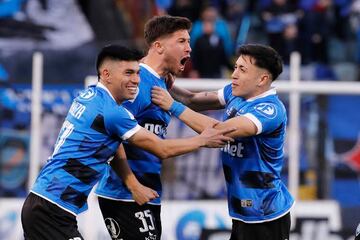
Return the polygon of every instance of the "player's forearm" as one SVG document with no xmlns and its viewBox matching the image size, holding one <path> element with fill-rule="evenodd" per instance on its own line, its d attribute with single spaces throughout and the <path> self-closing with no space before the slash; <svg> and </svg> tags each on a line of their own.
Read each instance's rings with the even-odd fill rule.
<svg viewBox="0 0 360 240">
<path fill-rule="evenodd" d="M 111 166 L 113 169 L 122 180 L 128 188 L 130 191 L 139 184 L 139 183 L 136 177 L 129 166 L 123 147 L 121 145 L 113 161 L 111 161 Z"/>
<path fill-rule="evenodd" d="M 195 93 L 183 88 L 178 87 L 174 86 L 172 90 L 170 92 L 171 96 L 176 100 L 183 103 L 184 104 L 195 111 L 200 111 L 211 110 L 222 109 L 223 107 L 220 102 L 217 95 L 217 92 L 201 92 Z"/>
<path fill-rule="evenodd" d="M 215 119 L 209 117 L 200 113 L 198 113 L 188 108 L 186 108 L 184 112 L 177 117 L 188 126 L 198 133 L 201 133 L 205 128 L 212 127 L 219 122 Z"/>
<path fill-rule="evenodd" d="M 195 136 L 195 137 L 183 139 L 172 139 L 162 140 L 162 142 L 159 149 L 153 149 L 158 153 L 154 153 L 163 159 L 165 159 L 180 155 L 194 151 L 200 148 L 201 147 L 205 146 L 205 142 L 199 136 Z"/>
<path fill-rule="evenodd" d="M 191 138 L 183 139 L 167 139 L 165 140 L 160 138 L 146 130 L 142 129 L 131 137 L 129 139 L 130 143 L 151 153 L 157 156 L 162 159 L 168 158 L 187 153 L 195 150 L 203 146 L 205 146 L 206 142 L 206 138 L 200 137 L 200 135 Z"/>
<path fill-rule="evenodd" d="M 191 99 L 193 98 L 195 94 L 192 92 L 186 89 L 175 86 L 174 85 L 170 91 L 169 91 L 172 97 L 176 100 L 183 103 L 183 104 L 188 105 L 191 103 Z"/>
</svg>

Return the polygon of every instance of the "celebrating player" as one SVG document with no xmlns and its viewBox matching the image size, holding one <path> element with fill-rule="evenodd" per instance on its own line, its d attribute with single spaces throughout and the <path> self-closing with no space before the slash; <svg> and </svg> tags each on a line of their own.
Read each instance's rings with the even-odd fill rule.
<svg viewBox="0 0 360 240">
<path fill-rule="evenodd" d="M 114 239 L 120 238 L 127 239 L 145 239 L 150 236 L 154 239 L 161 239 L 161 221 L 160 217 L 161 205 L 160 198 L 152 199 L 143 189 L 138 187 L 137 180 L 146 186 L 155 189 L 161 198 L 162 188 L 160 177 L 162 163 L 160 159 L 151 153 L 123 142 L 126 155 L 120 150 L 119 156 L 124 160 L 116 163 L 122 163 L 122 173 L 116 174 L 113 168 L 109 168 L 96 189 L 96 193 L 99 197 L 99 203 L 107 229 L 115 221 L 121 229 L 120 233 L 109 231 L 110 236 Z M 134 100 L 123 104 L 134 116 L 140 125 L 152 132 L 161 138 L 165 137 L 166 129 L 169 124 L 171 117 L 169 112 L 163 110 L 151 102 L 151 90 L 154 85 L 166 90 L 166 83 L 165 78 L 168 74 L 177 75 L 184 70 L 185 64 L 191 53 L 189 30 L 192 24 L 187 18 L 170 16 L 155 16 L 145 24 L 144 36 L 149 49 L 147 54 L 140 66 L 140 78 L 139 91 Z M 128 162 L 132 171 L 128 170 L 127 163 Z"/>
<path fill-rule="evenodd" d="M 182 100 L 191 107 L 201 110 L 225 108 L 224 122 L 217 124 L 215 128 L 222 129 L 236 126 L 237 130 L 227 135 L 233 137 L 235 141 L 222 149 L 223 168 L 228 192 L 228 199 L 229 213 L 233 221 L 231 240 L 270 240 L 289 239 L 290 223 L 290 210 L 295 202 L 280 177 L 281 170 L 283 165 L 285 134 L 287 121 L 286 110 L 271 85 L 282 71 L 282 62 L 278 53 L 268 46 L 253 44 L 241 46 L 239 50 L 240 55 L 236 62 L 232 77 L 232 83 L 217 92 L 210 92 L 194 93 L 176 87 L 171 91 L 178 100 Z M 153 102 L 177 116 L 183 122 L 198 132 L 214 124 L 216 120 L 196 112 L 173 100 L 170 95 L 155 86 L 152 92 Z"/>
</svg>

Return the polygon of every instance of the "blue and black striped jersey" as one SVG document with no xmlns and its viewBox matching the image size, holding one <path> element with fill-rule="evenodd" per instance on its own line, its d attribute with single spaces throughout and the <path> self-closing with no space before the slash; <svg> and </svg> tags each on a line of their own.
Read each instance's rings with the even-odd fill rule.
<svg viewBox="0 0 360 240">
<path fill-rule="evenodd" d="M 120 143 L 130 137 L 141 128 L 137 123 L 132 114 L 122 106 L 117 104 L 114 99 L 104 85 L 100 83 L 96 86 L 92 86 L 82 92 L 74 100 L 60 131 L 52 156 L 49 157 L 48 161 L 41 171 L 31 191 L 73 214 L 77 214 L 87 209 L 87 198 L 92 188 L 100 179 L 104 173 L 108 162 L 116 151 Z"/>
<path fill-rule="evenodd" d="M 257 127 L 257 133 L 255 136 L 243 137 L 239 137 L 222 149 L 222 155 L 223 167 L 228 193 L 228 201 L 229 213 L 232 218 L 246 222 L 254 223 L 270 221 L 285 215 L 293 205 L 294 201 L 287 189 L 285 185 L 281 180 L 280 175 L 284 160 L 284 149 L 287 118 L 285 108 L 273 89 L 253 98 L 247 100 L 232 95 L 231 85 L 227 85 L 224 89 L 218 91 L 219 100 L 227 107 L 224 113 L 224 121 L 237 116 L 243 116 L 249 118 Z"/>
<path fill-rule="evenodd" d="M 166 134 L 166 130 L 171 118 L 170 114 L 151 102 L 151 90 L 153 86 L 158 86 L 166 89 L 165 80 L 158 75 L 152 68 L 145 64 L 140 64 L 140 77 L 141 81 L 139 85 L 138 93 L 136 97 L 133 101 L 124 102 L 123 106 L 127 108 L 135 117 L 138 122 L 141 126 L 155 134 L 161 138 L 164 138 Z M 157 156 L 124 142 L 123 143 L 130 167 L 137 178 L 141 183 L 157 191 L 161 197 L 162 187 L 160 177 L 162 162 Z M 127 188 L 119 176 L 109 166 L 106 171 L 106 173 L 99 183 L 99 184 L 95 192 L 96 194 L 105 198 L 126 201 L 133 201 L 131 193 Z M 153 204 L 160 204 L 160 197 L 149 202 Z"/>
</svg>

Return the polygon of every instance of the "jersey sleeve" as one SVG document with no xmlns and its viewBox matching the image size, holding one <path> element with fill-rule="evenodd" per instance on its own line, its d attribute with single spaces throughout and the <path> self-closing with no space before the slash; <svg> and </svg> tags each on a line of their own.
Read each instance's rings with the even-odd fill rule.
<svg viewBox="0 0 360 240">
<path fill-rule="evenodd" d="M 226 85 L 224 88 L 218 90 L 218 97 L 219 101 L 223 107 L 224 106 L 225 106 L 231 97 L 232 95 L 232 91 L 231 84 Z"/>
<path fill-rule="evenodd" d="M 110 111 L 105 120 L 106 127 L 111 135 L 116 135 L 122 139 L 122 140 L 126 140 L 132 136 L 138 131 L 141 129 L 131 112 L 128 111 L 128 110 L 121 106 L 120 106 L 113 111 Z"/>
<path fill-rule="evenodd" d="M 282 106 L 278 104 L 271 102 L 264 102 L 260 103 L 256 103 L 249 107 L 247 112 L 243 116 L 251 120 L 257 127 L 257 134 L 263 133 L 267 133 L 271 132 L 275 130 L 284 122 L 286 122 L 286 114 Z"/>
</svg>

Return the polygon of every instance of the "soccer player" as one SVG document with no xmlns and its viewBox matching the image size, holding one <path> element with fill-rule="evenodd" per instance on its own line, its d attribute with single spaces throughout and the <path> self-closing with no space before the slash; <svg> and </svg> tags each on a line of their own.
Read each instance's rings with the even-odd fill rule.
<svg viewBox="0 0 360 240">
<path fill-rule="evenodd" d="M 161 221 L 160 216 L 162 187 L 160 176 L 162 161 L 155 155 L 125 142 L 123 144 L 125 153 L 120 148 L 119 155 L 123 161 L 118 161 L 123 167 L 122 173 L 116 174 L 113 168 L 108 167 L 106 173 L 100 182 L 95 192 L 98 196 L 99 205 L 106 225 L 112 239 L 161 239 Z M 123 104 L 135 117 L 139 124 L 159 137 L 164 138 L 171 118 L 171 114 L 151 102 L 151 90 L 154 85 L 166 90 L 166 83 L 165 78 L 168 74 L 177 75 L 184 70 L 185 64 L 190 57 L 190 37 L 188 32 L 191 26 L 191 22 L 187 18 L 170 16 L 155 16 L 145 24 L 144 35 L 149 51 L 140 64 L 140 78 L 139 91 L 134 100 Z M 152 200 L 151 195 L 141 193 L 136 186 L 137 179 L 146 186 L 155 190 L 161 196 Z M 111 231 L 111 224 L 118 224 L 121 232 Z M 128 170 L 127 161 L 132 170 Z"/>
<path fill-rule="evenodd" d="M 78 240 L 83 239 L 77 228 L 76 215 L 87 209 L 87 198 L 92 188 L 100 179 L 104 173 L 107 162 L 111 160 L 121 142 L 126 140 L 131 144 L 151 152 L 163 159 L 172 156 L 189 152 L 204 146 L 211 147 L 218 147 L 226 140 L 222 130 L 208 129 L 200 135 L 188 139 L 168 140 L 163 140 L 138 125 L 132 114 L 120 105 L 124 100 L 133 99 L 137 93 L 137 89 L 139 82 L 139 60 L 142 56 L 136 51 L 117 45 L 111 45 L 102 49 L 97 58 L 97 68 L 99 80 L 98 84 L 80 93 L 78 97 L 74 100 L 61 129 L 52 155 L 41 171 L 34 185 L 23 206 L 21 216 L 25 239 L 69 239 Z"/>
<path fill-rule="evenodd" d="M 251 44 L 241 46 L 239 50 L 240 55 L 236 62 L 232 77 L 232 83 L 217 92 L 205 93 L 192 93 L 175 87 L 178 99 L 187 99 L 190 106 L 197 106 L 200 110 L 225 108 L 224 120 L 215 127 L 219 129 L 237 126 L 237 130 L 227 135 L 233 137 L 235 141 L 222 149 L 222 157 L 223 167 L 228 193 L 228 209 L 233 222 L 231 240 L 282 240 L 289 239 L 290 223 L 290 210 L 295 202 L 280 177 L 281 170 L 284 160 L 284 150 L 285 134 L 287 121 L 286 110 L 271 85 L 282 71 L 282 62 L 278 53 L 270 47 L 262 45 Z M 208 126 L 215 124 L 216 120 L 196 112 L 173 100 L 168 93 L 154 87 L 152 94 L 152 100 L 161 107 L 173 113 L 181 120 L 196 131 L 200 132 Z"/>
</svg>

